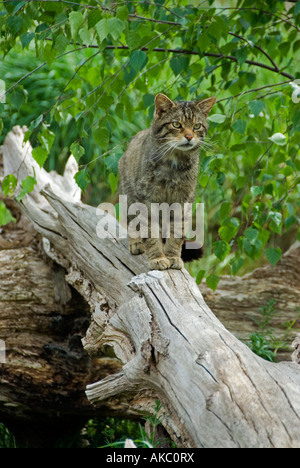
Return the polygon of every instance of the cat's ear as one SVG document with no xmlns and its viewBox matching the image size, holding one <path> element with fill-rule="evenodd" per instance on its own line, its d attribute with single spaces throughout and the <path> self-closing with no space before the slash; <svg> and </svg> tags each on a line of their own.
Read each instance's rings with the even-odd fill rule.
<svg viewBox="0 0 300 468">
<path fill-rule="evenodd" d="M 156 117 L 160 117 L 162 114 L 163 113 L 176 106 L 176 104 L 170 99 L 165 95 L 161 93 L 159 93 L 155 98 L 155 115 Z"/>
<path fill-rule="evenodd" d="M 196 102 L 196 107 L 197 107 L 205 114 L 206 118 L 208 114 L 215 103 L 216 101 L 216 97 L 211 97 L 203 100 L 199 101 Z"/>
</svg>

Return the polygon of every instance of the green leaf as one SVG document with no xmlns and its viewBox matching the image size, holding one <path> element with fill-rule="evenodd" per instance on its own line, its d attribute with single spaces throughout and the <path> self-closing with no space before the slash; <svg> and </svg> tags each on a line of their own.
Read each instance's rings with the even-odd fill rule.
<svg viewBox="0 0 300 468">
<path fill-rule="evenodd" d="M 221 186 L 224 185 L 224 184 L 226 177 L 225 173 L 224 173 L 220 171 L 218 171 L 216 178 L 217 183 Z"/>
<path fill-rule="evenodd" d="M 70 42 L 66 36 L 62 34 L 60 34 L 56 37 L 54 45 L 55 49 L 60 53 L 58 54 L 63 54 L 66 48 L 70 43 Z"/>
<path fill-rule="evenodd" d="M 22 180 L 21 185 L 22 188 L 19 195 L 16 197 L 17 201 L 20 201 L 25 195 L 30 193 L 34 188 L 34 186 L 37 182 L 35 177 L 29 176 L 26 177 L 26 178 Z"/>
<path fill-rule="evenodd" d="M 253 228 L 247 228 L 244 233 L 245 237 L 250 241 L 255 241 L 257 240 L 259 235 L 259 231 L 257 229 Z"/>
<path fill-rule="evenodd" d="M 271 220 L 270 228 L 275 232 L 278 234 L 281 234 L 282 224 L 282 214 L 283 213 L 270 211 L 269 216 L 269 217 Z"/>
<path fill-rule="evenodd" d="M 208 174 L 207 174 L 204 173 L 200 175 L 200 177 L 199 181 L 200 185 L 204 188 L 206 187 L 209 181 L 209 177 L 210 178 Z"/>
<path fill-rule="evenodd" d="M 77 184 L 83 192 L 84 194 L 87 187 L 90 183 L 90 177 L 86 169 L 84 169 L 76 173 L 74 177 Z"/>
<path fill-rule="evenodd" d="M 21 1 L 19 2 L 18 2 L 14 9 L 12 13 L 12 15 L 15 15 L 25 4 L 26 6 L 27 1 Z"/>
<path fill-rule="evenodd" d="M 12 174 L 8 174 L 10 175 L 5 176 L 2 182 L 2 190 L 5 196 L 9 196 L 10 197 L 14 195 L 14 192 L 17 184 L 17 180 L 15 176 Z"/>
<path fill-rule="evenodd" d="M 206 283 L 208 287 L 215 291 L 217 287 L 220 280 L 220 277 L 214 273 L 210 275 L 206 278 Z"/>
<path fill-rule="evenodd" d="M 263 101 L 259 100 L 253 100 L 248 103 L 248 106 L 251 113 L 256 117 L 265 109 L 265 104 Z"/>
<path fill-rule="evenodd" d="M 219 211 L 219 215 L 220 223 L 223 224 L 225 220 L 226 220 L 229 215 L 231 211 L 231 206 L 232 206 L 230 202 L 223 202 L 221 206 Z"/>
<path fill-rule="evenodd" d="M 280 146 L 284 146 L 286 143 L 286 136 L 281 133 L 276 133 L 271 136 L 271 137 L 267 138 L 276 144 Z"/>
<path fill-rule="evenodd" d="M 89 45 L 91 43 L 92 39 L 92 35 L 90 31 L 85 27 L 79 30 L 79 35 L 84 44 Z"/>
<path fill-rule="evenodd" d="M 279 248 L 271 248 L 267 249 L 265 253 L 268 260 L 273 266 L 277 266 L 276 265 L 281 258 L 282 254 L 282 250 L 278 247 Z"/>
<path fill-rule="evenodd" d="M 176 76 L 183 72 L 185 68 L 187 68 L 189 63 L 189 59 L 188 57 L 183 55 L 179 55 L 179 56 L 172 57 L 172 58 L 170 61 L 170 65 L 173 72 L 175 76 Z"/>
<path fill-rule="evenodd" d="M 22 17 L 18 16 L 9 16 L 6 20 L 7 25 L 9 30 L 11 34 L 16 35 L 20 32 L 23 26 L 23 21 Z"/>
<path fill-rule="evenodd" d="M 147 55 L 144 51 L 140 50 L 134 50 L 130 56 L 130 62 L 133 67 L 138 71 L 142 70 L 142 69 L 146 64 L 148 59 Z"/>
<path fill-rule="evenodd" d="M 153 94 L 145 94 L 143 97 L 143 101 L 146 109 L 147 108 L 152 105 L 153 105 L 155 97 Z"/>
<path fill-rule="evenodd" d="M 108 28 L 109 32 L 114 40 L 118 40 L 120 37 L 122 33 L 125 28 L 125 23 L 120 19 L 116 17 L 112 18 L 111 17 L 108 21 Z"/>
<path fill-rule="evenodd" d="M 244 263 L 244 259 L 242 258 L 235 258 L 230 262 L 232 274 L 235 276 L 243 265 Z"/>
<path fill-rule="evenodd" d="M 247 47 L 243 47 L 239 49 L 235 52 L 235 55 L 237 59 L 238 64 L 241 65 L 247 60 Z"/>
<path fill-rule="evenodd" d="M 55 137 L 54 133 L 51 131 L 45 126 L 42 127 L 44 127 L 42 132 L 38 137 L 39 140 L 42 145 L 47 151 L 49 153 L 53 144 Z"/>
<path fill-rule="evenodd" d="M 242 135 L 244 135 L 246 130 L 247 124 L 248 123 L 244 120 L 238 119 L 232 124 L 232 129 L 233 127 L 234 131 Z"/>
<path fill-rule="evenodd" d="M 262 186 L 254 186 L 250 188 L 250 190 L 253 196 L 256 197 L 262 194 L 264 189 L 264 187 Z"/>
<path fill-rule="evenodd" d="M 295 4 L 294 11 L 295 16 L 297 16 L 300 12 L 300 3 L 299 1 Z"/>
<path fill-rule="evenodd" d="M 108 170 L 108 171 L 113 172 L 116 176 L 118 173 L 118 164 L 120 159 L 122 155 L 122 153 L 112 153 L 112 152 L 106 156 L 104 160 L 105 165 Z"/>
<path fill-rule="evenodd" d="M 102 128 L 95 129 L 93 132 L 93 136 L 95 140 L 95 141 L 102 149 L 106 150 L 108 146 L 110 139 L 110 134 L 108 130 L 104 127 L 100 127 Z"/>
<path fill-rule="evenodd" d="M 48 157 L 49 153 L 46 148 L 45 148 L 41 146 L 34 148 L 32 151 L 32 155 L 35 160 L 39 165 L 40 167 L 44 167 L 43 166 Z"/>
<path fill-rule="evenodd" d="M 196 277 L 196 283 L 199 284 L 201 283 L 203 279 L 206 272 L 206 270 L 199 270 Z"/>
<path fill-rule="evenodd" d="M 129 13 L 127 6 L 123 5 L 125 6 L 122 6 L 118 7 L 116 13 L 116 17 L 124 21 L 128 19 L 127 18 Z"/>
<path fill-rule="evenodd" d="M 208 34 L 212 36 L 214 38 L 218 40 L 223 36 L 225 39 L 227 35 L 229 30 L 228 22 L 226 21 L 222 18 L 218 16 L 214 16 L 213 19 L 214 19 L 212 23 L 209 26 L 207 30 Z"/>
<path fill-rule="evenodd" d="M 29 129 L 29 131 L 31 131 L 38 127 L 41 123 L 43 120 L 43 114 L 41 114 L 41 115 L 31 122 Z"/>
<path fill-rule="evenodd" d="M 84 19 L 81 13 L 73 11 L 69 15 L 70 26 L 71 30 L 71 34 L 73 39 L 76 40 L 79 29 L 82 24 L 83 24 L 84 20 Z"/>
<path fill-rule="evenodd" d="M 80 158 L 84 155 L 85 151 L 85 149 L 76 142 L 74 142 L 70 147 L 71 154 L 73 155 L 77 162 L 79 162 Z"/>
<path fill-rule="evenodd" d="M 239 227 L 239 221 L 235 218 L 231 218 L 229 222 L 225 225 L 221 227 L 220 227 L 218 231 L 221 238 L 223 241 L 228 242 L 235 237 L 238 231 Z"/>
<path fill-rule="evenodd" d="M 101 20 L 95 25 L 95 28 L 99 37 L 100 41 L 103 42 L 107 37 L 109 33 L 108 22 L 105 18 Z"/>
<path fill-rule="evenodd" d="M 218 114 L 214 114 L 210 115 L 207 119 L 208 120 L 215 123 L 219 123 L 219 124 L 224 122 L 226 119 L 226 115 Z"/>
<path fill-rule="evenodd" d="M 214 253 L 219 260 L 223 261 L 229 253 L 230 251 L 230 247 L 228 243 L 222 240 L 220 241 L 216 241 L 213 245 L 214 249 Z"/>
<path fill-rule="evenodd" d="M 114 194 L 118 186 L 119 176 L 119 174 L 116 175 L 112 172 L 111 172 L 108 177 L 111 190 L 112 195 Z"/>
<path fill-rule="evenodd" d="M 90 29 L 94 27 L 100 21 L 102 17 L 102 14 L 101 9 L 95 9 L 91 11 L 90 11 L 87 18 L 88 24 L 88 28 Z"/>
<path fill-rule="evenodd" d="M 138 49 L 139 45 L 140 47 L 141 39 L 137 32 L 130 30 L 126 33 L 126 38 L 128 47 L 131 49 Z"/>
<path fill-rule="evenodd" d="M 23 34 L 22 34 L 20 38 L 23 49 L 30 43 L 35 36 L 36 35 L 32 32 L 27 32 Z"/>
<path fill-rule="evenodd" d="M 44 48 L 42 54 L 43 58 L 47 63 L 49 67 L 53 62 L 57 54 L 57 52 L 55 48 L 54 47 L 53 49 L 51 44 L 47 44 Z"/>
<path fill-rule="evenodd" d="M 7 224 L 12 221 L 15 222 L 16 222 L 16 220 L 12 215 L 8 208 L 5 205 L 3 201 L 0 201 L 0 226 L 6 225 Z"/>
</svg>

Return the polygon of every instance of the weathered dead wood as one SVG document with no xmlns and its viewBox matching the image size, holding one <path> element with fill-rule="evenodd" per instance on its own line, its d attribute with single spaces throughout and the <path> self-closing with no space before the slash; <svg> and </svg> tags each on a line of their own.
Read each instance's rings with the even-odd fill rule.
<svg viewBox="0 0 300 468">
<path fill-rule="evenodd" d="M 91 353 L 114 356 L 123 364 L 121 370 L 87 387 L 87 396 L 96 406 L 108 401 L 126 402 L 132 413 L 141 414 L 149 412 L 154 399 L 158 398 L 162 403 L 163 425 L 180 447 L 300 447 L 299 423 L 300 409 L 300 368 L 294 363 L 269 363 L 254 355 L 245 344 L 235 338 L 220 322 L 205 303 L 195 282 L 186 271 L 147 272 L 147 264 L 144 258 L 129 256 L 126 239 L 115 238 L 101 239 L 97 236 L 97 224 L 100 213 L 94 208 L 72 200 L 72 194 L 56 181 L 52 184 L 52 177 L 37 168 L 36 174 L 40 184 L 34 194 L 23 199 L 21 206 L 39 233 L 47 239 L 44 245 L 48 255 L 68 270 L 66 281 L 76 288 L 90 306 L 92 320 L 84 341 L 85 349 Z M 5 172 L 17 173 L 27 163 L 27 172 L 31 169 L 30 148 L 24 158 L 20 128 L 7 137 L 4 147 Z M 50 184 L 43 188 L 41 196 L 39 190 L 44 183 Z"/>
</svg>

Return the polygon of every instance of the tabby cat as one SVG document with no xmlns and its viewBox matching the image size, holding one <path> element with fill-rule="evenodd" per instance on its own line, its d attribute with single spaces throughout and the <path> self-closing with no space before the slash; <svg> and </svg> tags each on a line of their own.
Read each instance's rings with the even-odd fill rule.
<svg viewBox="0 0 300 468">
<path fill-rule="evenodd" d="M 207 116 L 216 101 L 215 96 L 199 101 L 182 101 L 174 102 L 165 95 L 161 93 L 155 97 L 155 112 L 152 124 L 148 129 L 141 131 L 135 135 L 119 162 L 120 193 L 127 196 L 128 205 L 139 202 L 145 204 L 149 209 L 152 203 L 167 203 L 171 205 L 175 203 L 193 203 L 194 199 L 197 180 L 199 159 L 199 149 L 208 131 Z M 173 235 L 176 227 L 172 226 L 171 235 L 164 241 L 161 236 L 157 238 L 150 237 L 150 232 L 143 238 L 135 238 L 129 234 L 130 250 L 133 255 L 146 252 L 151 269 L 164 270 L 170 268 L 180 269 L 184 266 L 181 258 L 184 238 Z"/>
</svg>

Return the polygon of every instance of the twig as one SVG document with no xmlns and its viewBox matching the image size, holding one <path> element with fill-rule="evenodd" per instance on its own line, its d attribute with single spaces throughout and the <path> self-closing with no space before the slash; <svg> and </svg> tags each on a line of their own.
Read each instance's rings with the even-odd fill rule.
<svg viewBox="0 0 300 468">
<path fill-rule="evenodd" d="M 261 47 L 256 44 L 252 45 L 257 49 L 261 51 L 268 59 L 272 64 L 274 68 L 278 71 L 280 70 L 268 53 L 264 51 Z M 248 43 L 249 45 L 249 41 L 246 38 L 235 33 L 229 31 L 228 34 L 238 38 Z"/>
<path fill-rule="evenodd" d="M 286 80 L 286 81 L 278 83 L 267 85 L 265 85 L 261 87 L 255 88 L 248 90 L 242 92 L 235 95 L 229 96 L 221 99 L 217 101 L 217 103 L 222 101 L 232 99 L 243 95 L 249 93 L 259 91 L 266 88 L 272 87 L 279 86 L 290 83 L 290 80 Z"/>
<path fill-rule="evenodd" d="M 291 80 L 295 80 L 294 76 L 287 73 L 283 71 L 278 70 L 276 67 L 272 67 L 263 63 L 255 61 L 250 60 L 246 60 L 245 63 L 263 68 L 282 75 L 290 79 Z M 156 52 L 171 53 L 190 55 L 202 55 L 197 51 L 192 51 L 184 49 L 173 49 L 157 48 L 151 49 Z M 216 53 L 205 52 L 203 55 L 209 57 L 222 58 L 237 62 L 237 58 L 233 56 Z M 128 50 L 130 46 L 117 46 L 109 45 L 104 48 L 109 49 L 113 49 Z M 148 51 L 148 47 L 143 47 L 139 50 Z"/>
</svg>

